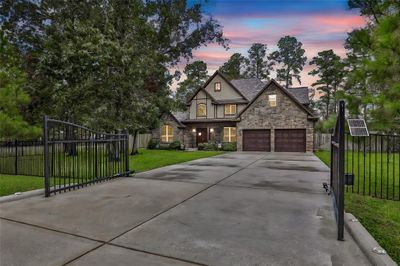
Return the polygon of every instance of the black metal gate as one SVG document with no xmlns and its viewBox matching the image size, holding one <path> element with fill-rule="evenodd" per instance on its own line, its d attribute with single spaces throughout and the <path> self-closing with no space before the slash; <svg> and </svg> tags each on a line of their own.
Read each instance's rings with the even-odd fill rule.
<svg viewBox="0 0 400 266">
<path fill-rule="evenodd" d="M 47 197 L 54 193 L 76 189 L 94 183 L 121 176 L 125 176 L 129 175 L 128 139 L 128 134 L 107 134 L 94 131 L 88 128 L 71 123 L 52 119 L 45 116 L 43 128 L 44 160 L 45 196 Z"/>
<path fill-rule="evenodd" d="M 336 217 L 338 233 L 338 240 L 344 240 L 344 192 L 345 186 L 344 182 L 345 148 L 345 105 L 344 101 L 339 101 L 339 108 L 336 125 L 333 133 L 331 137 L 331 167 L 330 186 L 333 197 L 335 213 Z"/>
</svg>

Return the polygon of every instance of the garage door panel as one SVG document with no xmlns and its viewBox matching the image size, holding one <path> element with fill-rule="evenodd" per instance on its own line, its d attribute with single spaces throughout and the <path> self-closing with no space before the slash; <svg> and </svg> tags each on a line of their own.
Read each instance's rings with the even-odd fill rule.
<svg viewBox="0 0 400 266">
<path fill-rule="evenodd" d="M 304 129 L 275 129 L 275 151 L 278 152 L 305 152 L 306 150 L 306 130 Z"/>
<path fill-rule="evenodd" d="M 269 151 L 271 150 L 270 135 L 270 130 L 262 129 L 258 130 L 243 130 L 243 151 Z"/>
</svg>

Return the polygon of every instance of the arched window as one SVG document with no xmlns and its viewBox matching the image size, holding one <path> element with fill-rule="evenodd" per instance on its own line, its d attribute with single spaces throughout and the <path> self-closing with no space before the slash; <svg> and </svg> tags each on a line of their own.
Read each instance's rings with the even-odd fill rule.
<svg viewBox="0 0 400 266">
<path fill-rule="evenodd" d="M 207 114 L 206 109 L 206 104 L 202 103 L 201 103 L 197 105 L 197 117 L 206 117 Z"/>
<path fill-rule="evenodd" d="M 161 130 L 161 141 L 164 142 L 172 142 L 173 140 L 173 130 L 172 126 L 168 125 L 162 125 Z"/>
</svg>

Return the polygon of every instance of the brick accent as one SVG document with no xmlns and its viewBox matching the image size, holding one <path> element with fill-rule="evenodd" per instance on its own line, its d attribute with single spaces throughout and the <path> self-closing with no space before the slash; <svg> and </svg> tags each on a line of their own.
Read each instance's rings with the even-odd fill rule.
<svg viewBox="0 0 400 266">
<path fill-rule="evenodd" d="M 237 123 L 237 143 L 238 151 L 242 151 L 242 129 L 271 129 L 271 151 L 274 151 L 275 134 L 274 129 L 306 129 L 306 151 L 311 152 L 313 151 L 313 134 L 314 122 L 307 119 L 308 114 L 291 99 L 278 88 L 277 88 L 275 84 L 271 84 L 244 112 L 240 117 L 241 121 Z M 277 94 L 277 103 L 276 107 L 270 107 L 268 101 L 268 95 Z"/>
</svg>

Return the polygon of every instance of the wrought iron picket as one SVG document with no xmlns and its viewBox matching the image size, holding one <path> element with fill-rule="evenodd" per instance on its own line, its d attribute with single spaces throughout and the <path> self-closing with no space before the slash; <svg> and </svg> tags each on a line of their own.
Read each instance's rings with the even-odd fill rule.
<svg viewBox="0 0 400 266">
<path fill-rule="evenodd" d="M 45 115 L 43 123 L 44 165 L 45 187 L 45 196 L 47 197 L 54 193 L 76 189 L 94 183 L 121 176 L 125 176 L 129 175 L 128 139 L 128 134 L 114 134 L 102 133 L 68 122 L 50 119 Z"/>
</svg>

